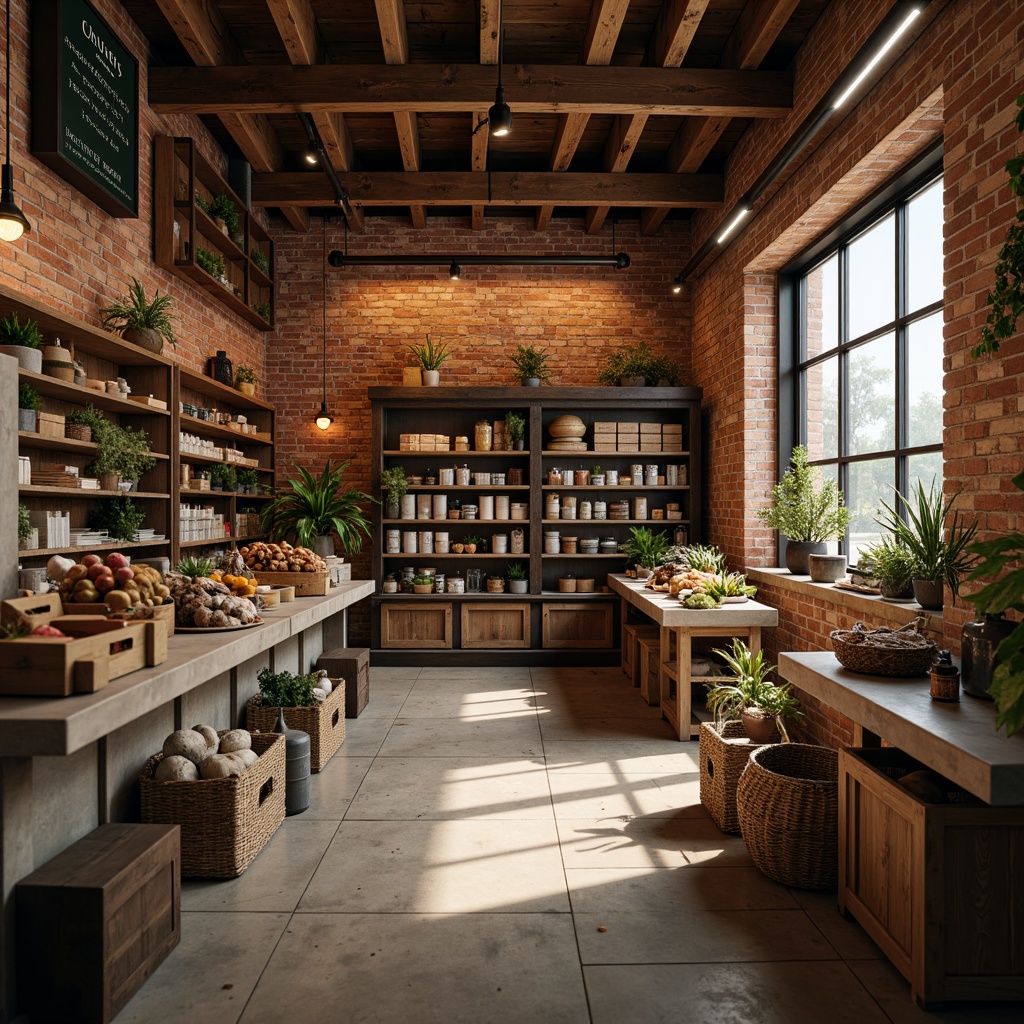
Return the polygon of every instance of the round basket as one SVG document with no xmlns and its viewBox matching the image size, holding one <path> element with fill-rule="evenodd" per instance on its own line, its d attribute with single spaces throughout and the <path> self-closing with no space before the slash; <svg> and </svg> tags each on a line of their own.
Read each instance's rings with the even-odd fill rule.
<svg viewBox="0 0 1024 1024">
<path fill-rule="evenodd" d="M 869 631 L 862 622 L 857 622 L 852 630 L 835 630 L 830 633 L 830 639 L 837 659 L 845 668 L 859 673 L 899 677 L 919 676 L 927 672 L 937 650 L 937 643 L 919 633 L 925 620 L 921 615 L 896 631 L 883 627 Z"/>
<path fill-rule="evenodd" d="M 65 437 L 74 440 L 87 442 L 91 441 L 92 435 L 92 430 L 90 426 L 83 424 L 65 423 Z"/>
<path fill-rule="evenodd" d="M 803 744 L 785 743 L 765 746 L 754 751 L 739 780 L 736 797 L 737 815 L 744 842 L 756 866 L 766 875 L 781 884 L 808 889 L 834 889 L 838 884 L 838 752 L 834 749 Z"/>
</svg>

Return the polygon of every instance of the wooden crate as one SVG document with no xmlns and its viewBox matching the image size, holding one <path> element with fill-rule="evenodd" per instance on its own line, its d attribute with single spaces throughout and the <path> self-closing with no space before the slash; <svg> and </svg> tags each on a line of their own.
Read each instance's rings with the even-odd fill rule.
<svg viewBox="0 0 1024 1024">
<path fill-rule="evenodd" d="M 349 718 L 358 717 L 369 703 L 370 693 L 369 662 L 369 648 L 336 647 L 322 652 L 317 662 L 317 668 L 326 670 L 330 677 L 344 680 L 346 698 L 345 703 L 345 715 Z"/>
<path fill-rule="evenodd" d="M 637 637 L 637 644 L 639 668 L 637 675 L 639 680 L 640 696 L 649 706 L 657 706 L 660 702 L 660 640 L 657 636 L 653 637 Z"/>
<path fill-rule="evenodd" d="M 530 647 L 530 604 L 526 602 L 464 602 L 461 607 L 461 647 L 475 649 L 521 649 Z"/>
<path fill-rule="evenodd" d="M 854 917 L 910 983 L 913 997 L 923 1007 L 937 1006 L 947 1000 L 1024 999 L 1024 871 L 1024 807 L 992 807 L 953 787 L 953 801 L 940 804 L 923 802 L 895 781 L 923 766 L 896 748 L 859 748 L 839 751 L 839 910 Z"/>
<path fill-rule="evenodd" d="M 20 1008 L 37 1024 L 108 1024 L 180 941 L 180 828 L 176 825 L 106 824 L 94 830 L 17 884 L 16 892 L 18 992 Z"/>
<path fill-rule="evenodd" d="M 219 779 L 180 781 L 155 781 L 153 775 L 163 755 L 158 753 L 149 759 L 140 776 L 141 816 L 145 822 L 181 825 L 181 875 L 188 877 L 232 878 L 241 874 L 275 833 L 285 818 L 286 746 L 283 734 L 253 734 L 252 747 L 260 757 L 240 775 Z"/>
<path fill-rule="evenodd" d="M 345 740 L 345 723 L 344 718 L 345 690 L 344 679 L 332 678 L 333 688 L 327 699 L 312 706 L 284 708 L 285 722 L 289 728 L 304 732 L 310 737 L 310 767 L 312 772 L 318 773 Z M 250 732 L 273 732 L 278 720 L 280 707 L 265 705 L 260 694 L 256 694 L 247 701 L 247 727 Z"/>
<path fill-rule="evenodd" d="M 701 723 L 699 736 L 700 800 L 721 830 L 728 833 L 740 833 L 740 827 L 736 805 L 736 792 L 739 779 L 753 751 L 759 749 L 746 735 L 742 722 L 733 720 L 723 722 L 721 733 L 709 722 Z"/>
<path fill-rule="evenodd" d="M 604 601 L 582 602 L 543 602 L 542 607 L 542 647 L 547 648 L 611 648 L 613 644 L 613 603 Z"/>
<path fill-rule="evenodd" d="M 167 658 L 167 634 L 163 623 L 151 620 L 140 622 L 111 621 L 99 616 L 89 616 L 97 624 L 75 626 L 76 637 L 28 637 L 0 642 L 0 694 L 11 695 L 66 697 L 74 693 L 91 693 L 106 686 L 109 681 L 148 665 L 160 664 Z M 4 601 L 0 607 L 0 622 L 26 620 L 33 626 L 63 617 L 63 609 L 58 593 Z"/>
<path fill-rule="evenodd" d="M 111 614 L 107 606 L 101 603 L 89 603 L 77 604 L 64 601 L 63 606 L 63 614 L 74 615 L 86 614 L 107 616 Z M 168 636 L 173 636 L 175 629 L 175 608 L 174 603 L 170 602 L 151 608 L 153 620 L 163 623 Z"/>
<path fill-rule="evenodd" d="M 255 574 L 258 584 L 277 586 L 293 586 L 297 597 L 318 596 L 325 596 L 328 592 L 330 584 L 330 573 L 325 570 L 312 572 L 259 572 Z"/>
<path fill-rule="evenodd" d="M 382 602 L 380 610 L 381 620 L 381 648 L 452 648 L 452 603 L 422 600 L 405 602 Z"/>
<path fill-rule="evenodd" d="M 638 638 L 657 638 L 659 634 L 659 627 L 652 623 L 627 623 L 622 627 L 621 654 L 621 665 L 623 672 L 627 675 L 634 686 L 640 686 L 639 667 L 639 661 L 637 644 Z"/>
</svg>

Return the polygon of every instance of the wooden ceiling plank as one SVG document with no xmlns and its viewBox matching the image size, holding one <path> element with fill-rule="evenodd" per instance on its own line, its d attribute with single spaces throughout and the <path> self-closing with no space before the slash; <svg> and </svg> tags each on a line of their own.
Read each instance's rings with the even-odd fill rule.
<svg viewBox="0 0 1024 1024">
<path fill-rule="evenodd" d="M 598 207 L 590 207 L 585 211 L 584 220 L 585 232 L 592 235 L 600 232 L 611 209 L 608 205 Z"/>
<path fill-rule="evenodd" d="M 549 225 L 553 214 L 554 209 L 553 205 L 544 205 L 536 209 L 534 216 L 534 229 L 539 232 L 545 231 Z"/>
<path fill-rule="evenodd" d="M 338 176 L 353 201 L 366 205 L 406 206 L 483 205 L 549 205 L 590 206 L 597 196 L 604 206 L 666 206 L 674 208 L 719 208 L 723 202 L 724 186 L 721 175 L 703 175 L 537 172 L 468 172 L 357 172 Z M 257 205 L 325 206 L 333 200 L 328 182 L 301 172 L 253 174 L 253 202 Z"/>
<path fill-rule="evenodd" d="M 480 38 L 479 49 L 479 64 L 484 65 L 496 65 L 498 61 L 500 22 L 500 0 L 480 0 L 479 5 Z"/>
<path fill-rule="evenodd" d="M 611 172 L 624 172 L 645 128 L 648 118 L 644 113 L 634 115 L 620 116 L 615 119 L 607 140 L 604 155 L 605 170 Z"/>
<path fill-rule="evenodd" d="M 488 118 L 487 110 L 473 112 L 471 126 L 471 165 L 473 171 L 487 171 L 487 158 L 489 134 L 485 127 L 477 128 Z"/>
<path fill-rule="evenodd" d="M 481 204 L 475 204 L 471 206 L 471 229 L 475 231 L 479 231 L 483 229 L 484 225 L 484 206 Z"/>
<path fill-rule="evenodd" d="M 228 111 L 245 114 L 329 111 L 365 113 L 422 112 L 461 113 L 479 109 L 480 99 L 494 89 L 493 72 L 481 66 L 416 64 L 389 67 L 333 64 L 307 67 L 152 67 L 149 72 L 150 106 L 158 113 L 218 114 Z M 792 109 L 792 81 L 786 72 L 703 69 L 518 65 L 508 68 L 505 87 L 517 113 L 584 113 L 670 115 L 727 115 L 731 117 L 781 118 Z"/>
<path fill-rule="evenodd" d="M 589 118 L 588 114 L 573 113 L 561 116 L 558 123 L 550 160 L 550 171 L 564 171 L 568 169 L 585 131 Z"/>
<path fill-rule="evenodd" d="M 672 208 L 667 207 L 656 207 L 642 210 L 640 219 L 641 223 L 641 233 L 645 236 L 653 235 L 658 229 L 665 218 Z"/>
<path fill-rule="evenodd" d="M 648 65 L 656 67 L 680 67 L 711 0 L 670 0 L 662 6 L 649 43 L 645 60 Z"/>
</svg>

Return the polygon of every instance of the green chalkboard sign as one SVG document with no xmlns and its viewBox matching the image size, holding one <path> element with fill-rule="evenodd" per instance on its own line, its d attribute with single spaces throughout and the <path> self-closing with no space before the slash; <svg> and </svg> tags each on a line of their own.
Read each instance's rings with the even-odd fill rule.
<svg viewBox="0 0 1024 1024">
<path fill-rule="evenodd" d="M 34 0 L 32 7 L 32 153 L 113 216 L 124 218 L 138 217 L 139 76 L 137 62 L 86 0 Z"/>
</svg>

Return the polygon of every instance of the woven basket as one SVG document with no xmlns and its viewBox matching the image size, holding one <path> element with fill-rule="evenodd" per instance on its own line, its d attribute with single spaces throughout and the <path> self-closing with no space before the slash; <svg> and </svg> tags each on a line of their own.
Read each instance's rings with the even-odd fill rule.
<svg viewBox="0 0 1024 1024">
<path fill-rule="evenodd" d="M 155 781 L 153 775 L 163 755 L 150 757 L 140 777 L 141 813 L 143 823 L 181 824 L 181 874 L 192 877 L 232 878 L 240 875 L 275 833 L 285 817 L 285 740 L 282 735 L 270 733 L 252 735 L 252 748 L 261 756 L 243 774 L 222 779 L 183 781 Z"/>
<path fill-rule="evenodd" d="M 320 771 L 330 758 L 341 746 L 345 738 L 345 707 L 346 685 L 343 679 L 333 679 L 333 690 L 324 701 L 312 706 L 284 708 L 286 724 L 289 728 L 307 733 L 310 739 L 311 771 L 315 773 Z M 256 694 L 246 703 L 247 725 L 250 731 L 272 732 L 278 720 L 280 707 L 264 705 L 262 695 Z"/>
<path fill-rule="evenodd" d="M 857 622 L 852 630 L 835 630 L 830 633 L 830 638 L 837 660 L 848 670 L 866 674 L 902 677 L 918 676 L 927 672 L 937 650 L 937 643 L 919 633 L 926 619 L 920 616 L 896 631 L 883 627 L 868 631 L 862 622 Z"/>
<path fill-rule="evenodd" d="M 65 438 L 87 442 L 91 441 L 92 437 L 92 428 L 84 424 L 79 424 L 65 423 L 65 427 L 64 434 Z"/>
<path fill-rule="evenodd" d="M 736 797 L 738 819 L 745 844 L 756 866 L 767 876 L 784 885 L 809 889 L 836 889 L 838 877 L 838 752 L 834 749 L 802 744 L 786 743 L 763 746 L 753 752 L 739 780 Z"/>
<path fill-rule="evenodd" d="M 739 780 L 752 752 L 761 748 L 747 737 L 743 724 L 737 720 L 726 720 L 720 732 L 709 722 L 701 723 L 699 741 L 700 785 L 700 800 L 721 830 L 728 833 L 741 832 L 736 805 L 736 793 Z"/>
</svg>

